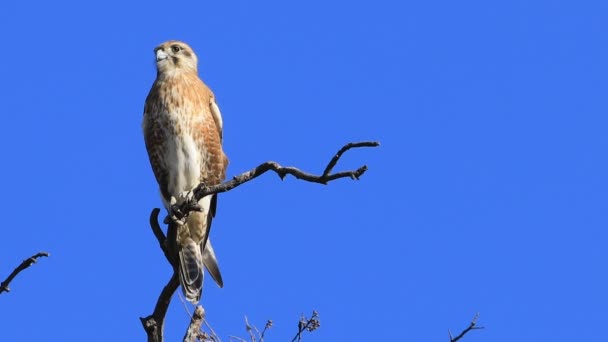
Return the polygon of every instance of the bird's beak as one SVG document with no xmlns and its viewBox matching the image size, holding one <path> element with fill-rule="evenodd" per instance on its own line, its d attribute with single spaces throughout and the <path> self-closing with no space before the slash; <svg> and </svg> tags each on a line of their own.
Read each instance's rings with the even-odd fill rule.
<svg viewBox="0 0 608 342">
<path fill-rule="evenodd" d="M 168 54 L 161 49 L 158 49 L 156 52 L 156 61 L 159 62 L 168 58 L 169 57 Z"/>
</svg>

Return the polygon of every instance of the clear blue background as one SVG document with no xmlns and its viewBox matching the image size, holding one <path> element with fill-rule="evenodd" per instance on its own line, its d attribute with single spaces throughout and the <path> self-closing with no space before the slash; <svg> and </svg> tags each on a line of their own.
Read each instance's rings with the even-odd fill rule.
<svg viewBox="0 0 608 342">
<path fill-rule="evenodd" d="M 171 271 L 148 226 L 149 211 L 161 203 L 144 147 L 141 129 L 143 103 L 155 76 L 153 47 L 169 38 L 187 41 L 199 55 L 201 76 L 216 93 L 224 118 L 225 150 L 231 160 L 228 175 L 236 175 L 270 159 L 319 173 L 338 148 L 348 141 L 379 140 L 381 148 L 350 151 L 336 169 L 350 169 L 367 163 L 370 171 L 358 182 L 343 179 L 324 186 L 288 179 L 283 182 L 270 173 L 221 197 L 212 235 L 225 280 L 224 290 L 207 281 L 203 300 L 211 325 L 226 342 L 230 334 L 245 337 L 244 314 L 261 329 L 268 318 L 275 322 L 267 341 L 288 341 L 294 335 L 300 314 L 319 310 L 322 326 L 307 341 L 448 341 L 447 330 L 461 331 L 477 311 L 486 329 L 468 334 L 465 341 L 605 341 L 608 312 L 608 184 L 607 178 L 608 6 L 605 1 L 315 1 L 173 1 L 5 1 L 0 4 L 0 88 L 2 131 L 0 143 L 3 218 L 0 245 L 0 279 L 24 258 L 42 249 L 53 254 L 21 274 L 12 284 L 12 292 L 0 295 L 0 341 L 134 341 L 146 339 L 138 318 L 149 314 Z M 166 332 L 168 341 L 180 340 L 190 318 L 176 296 L 168 314 Z"/>
</svg>

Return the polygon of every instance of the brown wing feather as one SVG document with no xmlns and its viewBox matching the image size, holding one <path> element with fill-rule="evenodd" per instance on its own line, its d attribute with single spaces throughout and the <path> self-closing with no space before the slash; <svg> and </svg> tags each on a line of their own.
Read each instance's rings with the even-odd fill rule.
<svg viewBox="0 0 608 342">
<path fill-rule="evenodd" d="M 202 182 L 208 185 L 216 185 L 221 183 L 225 178 L 226 171 L 228 160 L 222 149 L 222 144 L 221 131 L 216 116 L 212 111 L 211 103 L 214 101 L 212 92 L 204 83 L 200 82 L 200 88 L 198 93 L 205 95 L 202 100 L 206 105 L 203 110 L 204 119 L 197 121 L 192 131 L 193 138 L 197 143 L 199 150 L 204 152 L 205 157 L 204 161 L 201 165 L 201 170 L 200 174 Z M 210 230 L 212 218 L 215 217 L 217 202 L 217 195 L 213 195 L 209 210 L 207 236 Z"/>
<path fill-rule="evenodd" d="M 202 108 L 200 108 L 203 116 L 202 120 L 193 120 L 192 136 L 200 151 L 204 151 L 205 159 L 201 166 L 201 182 L 210 185 L 215 185 L 221 183 L 225 178 L 225 173 L 228 161 L 222 149 L 221 124 L 221 118 L 216 117 L 220 113 L 214 113 L 212 109 L 212 103 L 214 103 L 214 96 L 210 89 L 197 77 L 196 87 L 193 87 L 192 91 L 197 94 Z"/>
<path fill-rule="evenodd" d="M 228 160 L 222 149 L 221 117 L 219 117 L 219 110 L 213 110 L 214 99 L 211 90 L 201 81 L 199 84 L 201 87 L 197 93 L 204 95 L 201 101 L 204 105 L 202 109 L 203 120 L 192 120 L 197 123 L 193 126 L 192 134 L 193 138 L 204 157 L 201 167 L 200 177 L 202 182 L 208 185 L 215 185 L 221 183 L 225 178 L 226 169 Z M 203 251 L 203 256 L 205 265 L 210 274 L 219 286 L 223 288 L 223 282 L 211 244 L 207 244 L 212 224 L 212 221 L 216 214 L 217 198 L 217 194 L 213 194 L 211 198 L 207 219 L 207 228 L 201 246 L 207 246 Z"/>
<path fill-rule="evenodd" d="M 168 201 L 171 196 L 168 191 L 167 169 L 163 158 L 164 148 L 164 143 L 167 137 L 166 124 L 161 121 L 161 117 L 156 113 L 160 113 L 163 109 L 158 97 L 158 90 L 155 83 L 148 95 L 144 109 L 144 116 L 143 127 L 145 143 L 152 169 L 159 186 L 162 196 Z"/>
<path fill-rule="evenodd" d="M 210 111 L 211 113 L 217 130 L 219 134 L 220 139 L 220 143 L 222 143 L 223 137 L 223 119 L 222 119 L 220 110 L 218 105 L 213 94 L 211 92 Z"/>
</svg>

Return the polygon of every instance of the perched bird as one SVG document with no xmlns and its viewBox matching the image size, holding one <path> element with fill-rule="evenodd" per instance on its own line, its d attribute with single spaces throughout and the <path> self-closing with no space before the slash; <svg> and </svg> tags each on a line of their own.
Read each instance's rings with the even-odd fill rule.
<svg viewBox="0 0 608 342">
<path fill-rule="evenodd" d="M 197 71 L 198 59 L 191 47 L 181 41 L 168 41 L 155 48 L 157 76 L 145 102 L 143 122 L 143 130 L 146 147 L 154 174 L 159 185 L 164 205 L 171 215 L 171 203 L 180 203 L 187 199 L 188 192 L 202 182 L 208 185 L 215 185 L 224 181 L 228 160 L 222 149 L 222 117 L 213 93 L 200 79 Z M 190 212 L 183 225 L 178 225 L 176 243 L 178 254 L 179 280 L 186 299 L 195 305 L 200 300 L 203 280 L 203 264 L 218 285 L 223 288 L 223 281 L 211 242 L 208 238 L 212 220 L 216 213 L 217 195 L 203 197 L 199 202 L 202 212 Z"/>
</svg>

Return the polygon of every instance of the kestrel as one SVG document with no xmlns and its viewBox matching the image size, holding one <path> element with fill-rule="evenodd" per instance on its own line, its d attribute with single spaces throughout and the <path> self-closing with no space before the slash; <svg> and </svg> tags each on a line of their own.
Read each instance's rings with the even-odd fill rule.
<svg viewBox="0 0 608 342">
<path fill-rule="evenodd" d="M 144 138 L 151 165 L 159 186 L 164 205 L 170 214 L 171 203 L 180 203 L 188 198 L 186 194 L 201 182 L 207 185 L 215 185 L 221 183 L 225 178 L 228 160 L 222 149 L 222 117 L 214 95 L 207 85 L 199 78 L 197 69 L 198 59 L 191 47 L 181 41 L 168 41 L 155 48 L 157 76 L 147 97 L 144 110 L 143 127 Z M 193 211 L 187 217 L 183 225 L 178 225 L 176 244 L 179 258 L 179 280 L 186 299 L 195 304 L 200 300 L 203 280 L 203 264 L 217 284 L 222 288 L 223 282 L 211 242 L 208 238 L 212 220 L 215 215 L 218 195 L 209 195 L 199 201 L 202 212 Z"/>
</svg>

